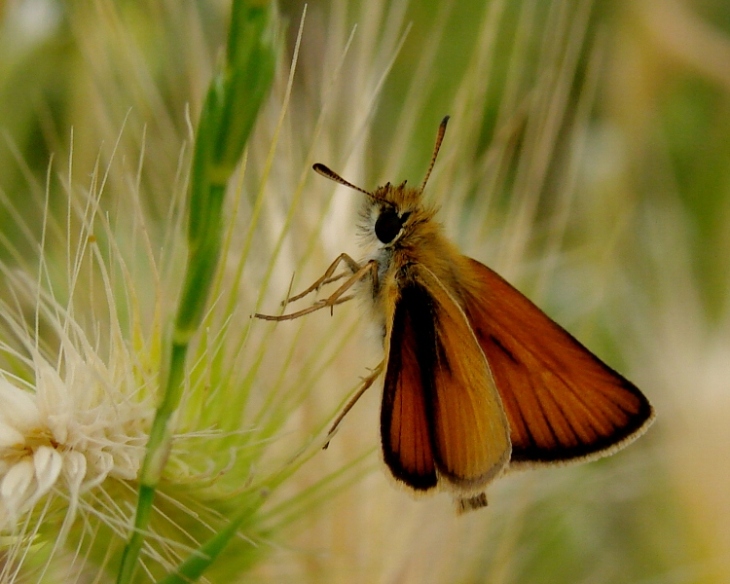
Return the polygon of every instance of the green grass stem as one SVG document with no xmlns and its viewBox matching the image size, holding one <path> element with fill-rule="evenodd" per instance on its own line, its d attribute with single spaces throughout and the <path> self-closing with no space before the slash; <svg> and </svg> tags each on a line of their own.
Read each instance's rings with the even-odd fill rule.
<svg viewBox="0 0 730 584">
<path fill-rule="evenodd" d="M 272 84 L 277 56 L 277 39 L 276 12 L 274 6 L 267 3 L 238 0 L 233 3 L 225 66 L 212 80 L 201 114 L 196 137 L 188 202 L 188 254 L 186 272 L 172 332 L 169 366 L 163 393 L 152 427 L 140 478 L 140 489 L 133 532 L 125 548 L 117 581 L 122 584 L 132 581 L 152 513 L 155 491 L 163 473 L 171 446 L 173 431 L 171 421 L 183 395 L 188 346 L 203 320 L 220 257 L 224 230 L 223 204 L 228 183 L 243 153 L 261 105 Z M 238 523 L 234 520 L 218 535 L 225 539 L 235 533 Z M 195 557 L 195 571 L 204 569 L 197 560 L 209 554 L 201 549 L 201 555 Z"/>
</svg>

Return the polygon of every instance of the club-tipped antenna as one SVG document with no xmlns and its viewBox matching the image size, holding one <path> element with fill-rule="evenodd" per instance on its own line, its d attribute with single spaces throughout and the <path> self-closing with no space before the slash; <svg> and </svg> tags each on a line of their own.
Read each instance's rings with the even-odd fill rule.
<svg viewBox="0 0 730 584">
<path fill-rule="evenodd" d="M 353 189 L 371 197 L 374 197 L 373 193 L 367 191 L 355 185 L 344 179 L 339 175 L 323 164 L 319 163 L 315 163 L 313 166 L 313 170 L 319 174 L 335 182 Z"/>
<path fill-rule="evenodd" d="M 440 124 L 430 164 L 424 179 L 421 185 L 419 192 L 422 193 L 424 190 L 433 168 L 442 142 L 445 134 L 447 124 L 449 120 L 450 116 L 446 115 L 443 119 Z"/>
</svg>

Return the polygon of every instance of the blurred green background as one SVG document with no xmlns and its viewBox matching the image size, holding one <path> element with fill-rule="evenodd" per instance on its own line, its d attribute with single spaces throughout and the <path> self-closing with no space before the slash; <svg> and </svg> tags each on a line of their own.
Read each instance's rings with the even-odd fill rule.
<svg viewBox="0 0 730 584">
<path fill-rule="evenodd" d="M 330 1 L 309 4 L 290 110 L 289 131 L 304 135 L 303 143 L 277 153 L 297 176 L 309 164 L 312 131 L 327 99 L 353 106 L 361 96 L 348 94 L 348 61 L 333 88 L 325 84 L 354 25 L 358 26 L 352 50 L 357 65 L 369 59 L 373 70 L 360 71 L 373 91 L 395 55 L 378 97 L 357 121 L 369 132 L 372 144 L 359 171 L 366 189 L 381 181 L 421 180 L 438 122 L 447 112 L 455 119 L 442 151 L 441 203 L 452 233 L 467 252 L 518 278 L 522 288 L 638 384 L 654 403 L 659 419 L 647 435 L 615 459 L 573 469 L 524 474 L 500 482 L 487 510 L 466 518 L 410 510 L 417 505 L 398 492 L 375 511 L 352 506 L 373 504 L 355 491 L 315 510 L 262 559 L 255 575 L 263 581 L 365 581 L 540 582 L 730 582 L 730 91 L 730 4 L 725 0 L 637 0 L 386 3 Z M 144 164 L 140 187 L 149 225 L 165 222 L 179 171 L 181 148 L 189 136 L 186 114 L 195 120 L 207 85 L 224 44 L 228 2 L 63 2 L 50 0 L 0 1 L 0 196 L 11 204 L 0 210 L 2 237 L 15 242 L 32 258 L 37 254 L 8 210 L 12 206 L 40 234 L 46 176 L 52 155 L 54 172 L 67 170 L 72 131 L 74 176 L 81 182 L 117 148 L 131 167 Z M 501 178 L 491 192 L 486 251 L 471 248 L 465 217 L 481 209 L 479 184 L 487 184 L 494 168 Z M 284 85 L 304 2 L 280 2 L 286 40 L 280 85 Z M 357 150 L 357 141 L 334 135 L 326 162 L 347 176 L 337 148 Z M 404 542 L 399 548 L 383 535 L 387 530 L 369 515 L 396 514 L 409 530 L 387 534 Z M 471 171 L 459 215 L 450 215 L 447 177 L 456 186 Z M 539 185 L 524 183 L 521 157 L 534 150 L 541 166 Z M 351 122 L 350 112 L 329 112 L 330 133 Z M 551 131 L 533 130 L 538 123 L 527 111 L 548 112 Z M 540 277 L 545 255 L 557 271 L 547 284 Z M 533 111 L 530 104 L 557 92 L 564 96 Z M 368 363 L 348 364 L 344 373 L 354 380 Z M 303 544 L 316 538 L 320 555 L 302 553 Z M 500 11 L 494 29 L 484 25 L 489 10 Z M 519 205 L 521 188 L 533 197 L 529 209 Z M 51 193 L 51 209 L 65 205 L 62 193 Z M 385 480 L 377 473 L 370 473 L 361 489 Z M 374 422 L 376 405 L 354 423 Z M 469 85 L 469 76 L 488 75 L 489 83 Z M 526 212 L 528 229 L 510 241 Z M 395 47 L 408 22 L 411 27 L 398 53 Z M 487 44 L 494 60 L 478 62 Z M 503 150 L 499 163 L 494 162 L 495 143 Z M 524 258 L 526 267 L 513 265 L 513 257 Z"/>
</svg>

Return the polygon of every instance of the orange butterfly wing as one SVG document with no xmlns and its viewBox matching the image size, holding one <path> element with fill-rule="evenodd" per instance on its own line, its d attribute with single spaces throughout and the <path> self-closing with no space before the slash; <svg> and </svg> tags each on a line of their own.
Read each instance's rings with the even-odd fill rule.
<svg viewBox="0 0 730 584">
<path fill-rule="evenodd" d="M 511 464 L 546 464 L 563 461 L 597 458 L 617 450 L 643 433 L 653 419 L 653 408 L 638 388 L 604 363 L 518 291 L 491 269 L 467 257 L 469 264 L 469 273 L 476 277 L 468 286 L 464 304 L 467 317 L 492 370 L 509 421 L 512 445 Z"/>
<path fill-rule="evenodd" d="M 412 276 L 418 269 L 418 278 L 409 277 L 401 287 L 387 341 L 388 352 L 381 417 L 381 429 L 384 460 L 396 478 L 416 490 L 429 490 L 442 480 L 453 489 L 463 494 L 477 491 L 498 475 L 509 460 L 509 428 L 488 365 L 463 312 L 438 280 L 425 268 L 410 267 Z"/>
</svg>

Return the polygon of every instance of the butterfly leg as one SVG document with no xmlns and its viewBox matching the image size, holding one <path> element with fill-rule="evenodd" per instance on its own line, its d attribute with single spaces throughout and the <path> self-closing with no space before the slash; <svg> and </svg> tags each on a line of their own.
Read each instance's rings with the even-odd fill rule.
<svg viewBox="0 0 730 584">
<path fill-rule="evenodd" d="M 357 282 L 368 276 L 372 278 L 373 282 L 377 282 L 377 262 L 372 260 L 361 266 L 345 254 L 341 254 L 322 277 L 309 289 L 293 298 L 300 298 L 317 289 L 317 285 L 321 286 L 331 280 L 330 268 L 333 272 L 339 261 L 345 261 L 354 272 L 334 293 L 327 298 L 319 300 L 307 308 L 289 314 L 277 315 L 254 314 L 254 318 L 273 321 L 293 320 L 324 308 L 328 307 L 333 311 L 334 306 L 345 302 L 353 298 L 354 294 L 344 295 Z"/>
<path fill-rule="evenodd" d="M 332 282 L 339 280 L 347 275 L 346 271 L 334 277 L 333 275 L 340 263 L 345 263 L 352 274 L 359 271 L 362 266 L 346 253 L 342 253 L 337 257 L 327 269 L 324 274 L 305 290 L 295 296 L 289 297 L 282 303 L 284 305 L 288 303 L 296 301 L 306 296 L 311 293 L 319 290 L 323 286 Z"/>
<path fill-rule="evenodd" d="M 327 449 L 331 440 L 342 421 L 349 412 L 354 406 L 366 390 L 370 388 L 383 371 L 385 360 L 383 360 L 372 370 L 370 375 L 362 379 L 362 383 L 353 396 L 344 407 L 333 423 L 327 435 L 327 440 L 322 449 Z"/>
</svg>

